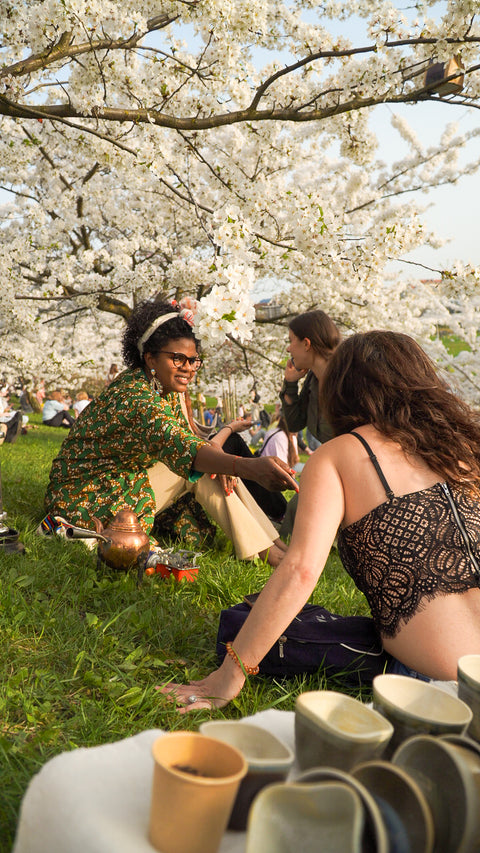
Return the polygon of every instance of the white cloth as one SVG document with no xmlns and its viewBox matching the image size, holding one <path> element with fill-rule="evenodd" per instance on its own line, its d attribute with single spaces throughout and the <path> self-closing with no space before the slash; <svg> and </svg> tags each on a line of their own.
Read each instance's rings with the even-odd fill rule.
<svg viewBox="0 0 480 853">
<path fill-rule="evenodd" d="M 121 741 L 91 748 L 81 748 L 60 754 L 46 763 L 29 784 L 22 803 L 16 837 L 12 853 L 96 853 L 156 853 L 148 838 L 148 829 L 153 766 L 151 747 L 156 738 L 166 733 L 160 729 L 151 729 Z M 295 752 L 294 712 L 270 709 L 243 719 L 271 732 Z M 218 853 L 245 853 L 246 833 L 226 831 Z M 438 687 L 456 696 L 456 682 L 432 682 Z M 288 778 L 295 778 L 300 771 L 295 761 Z M 181 822 L 181 813 L 175 817 Z"/>
<path fill-rule="evenodd" d="M 22 803 L 16 839 L 12 853 L 45 853 L 49 851 L 63 853 L 155 853 L 148 839 L 148 830 L 153 764 L 151 748 L 155 739 L 165 733 L 159 729 L 145 731 L 121 741 L 91 748 L 81 748 L 61 754 L 50 760 L 30 782 Z M 294 712 L 267 710 L 245 719 L 273 733 L 294 751 Z M 244 853 L 246 833 L 226 831 L 218 853 Z M 294 764 L 290 775 L 299 773 Z M 176 816 L 181 827 L 181 813 Z"/>
</svg>

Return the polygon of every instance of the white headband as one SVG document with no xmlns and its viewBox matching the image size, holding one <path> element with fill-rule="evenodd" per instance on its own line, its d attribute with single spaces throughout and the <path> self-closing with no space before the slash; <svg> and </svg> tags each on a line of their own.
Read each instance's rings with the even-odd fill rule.
<svg viewBox="0 0 480 853">
<path fill-rule="evenodd" d="M 176 318 L 185 319 L 183 315 L 187 312 L 182 311 L 180 312 L 173 312 L 160 316 L 154 321 L 152 323 L 141 337 L 137 343 L 137 346 L 140 356 L 143 357 L 144 345 L 157 329 L 160 326 L 171 319 Z"/>
</svg>

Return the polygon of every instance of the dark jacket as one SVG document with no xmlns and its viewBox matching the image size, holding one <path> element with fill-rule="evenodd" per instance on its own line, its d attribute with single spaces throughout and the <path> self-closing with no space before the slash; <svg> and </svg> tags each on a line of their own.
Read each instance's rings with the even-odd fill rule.
<svg viewBox="0 0 480 853">
<path fill-rule="evenodd" d="M 327 441 L 333 437 L 333 432 L 321 411 L 318 388 L 318 380 L 313 372 L 309 370 L 299 393 L 298 382 L 292 381 L 284 383 L 279 395 L 282 402 L 282 409 L 290 432 L 297 432 L 307 427 L 311 434 L 321 442 Z M 290 405 L 285 402 L 285 393 L 293 401 Z"/>
</svg>

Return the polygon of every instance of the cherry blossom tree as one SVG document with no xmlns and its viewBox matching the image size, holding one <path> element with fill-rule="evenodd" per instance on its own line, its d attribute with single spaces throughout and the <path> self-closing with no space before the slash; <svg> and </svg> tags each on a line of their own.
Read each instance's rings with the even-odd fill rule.
<svg viewBox="0 0 480 853">
<path fill-rule="evenodd" d="M 118 357 L 122 321 L 138 300 L 160 293 L 178 299 L 189 295 L 199 301 L 196 326 L 208 356 L 208 376 L 222 375 L 222 347 L 227 335 L 238 349 L 238 369 L 262 382 L 265 394 L 278 385 L 288 317 L 313 307 L 322 307 L 346 330 L 383 325 L 412 332 L 449 371 L 454 363 L 464 393 L 476 394 L 479 271 L 465 263 L 439 272 L 437 285 L 386 281 L 385 265 L 426 243 L 437 243 L 423 224 L 418 194 L 479 167 L 474 152 L 467 167 L 461 154 L 478 146 L 476 129 L 462 135 L 447 119 L 458 104 L 479 108 L 479 27 L 476 1 L 420 2 L 407 15 L 386 0 L 284 2 L 265 0 L 118 3 L 105 0 L 7 0 L 0 6 L 0 186 L 9 193 L 0 234 L 2 357 L 24 374 L 65 375 L 80 370 L 94 372 Z M 446 128 L 435 146 L 424 147 L 395 105 L 415 104 L 427 114 L 430 102 L 444 102 Z M 406 155 L 388 165 L 369 124 L 373 110 L 391 104 L 393 125 L 405 144 Z M 276 323 L 255 319 L 251 293 L 254 282 L 266 279 L 282 285 Z M 437 334 L 446 325 L 467 340 L 471 349 L 452 360 Z M 355 40 L 345 34 L 352 15 L 358 29 Z"/>
</svg>

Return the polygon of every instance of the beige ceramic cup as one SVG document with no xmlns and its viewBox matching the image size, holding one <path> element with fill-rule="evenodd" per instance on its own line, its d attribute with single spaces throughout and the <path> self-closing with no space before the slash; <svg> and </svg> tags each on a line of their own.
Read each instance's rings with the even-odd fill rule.
<svg viewBox="0 0 480 853">
<path fill-rule="evenodd" d="M 468 738 L 463 741 L 452 736 L 433 737 L 429 735 L 410 738 L 400 745 L 393 758 L 393 763 L 402 768 L 413 778 L 424 794 L 432 814 L 435 833 L 434 853 L 477 853 L 480 849 L 480 761 L 473 742 L 473 751 L 468 745 Z"/>
<path fill-rule="evenodd" d="M 245 830 L 250 808 L 259 791 L 268 785 L 284 781 L 295 759 L 294 753 L 285 744 L 269 731 L 253 724 L 235 720 L 212 720 L 201 724 L 199 729 L 202 734 L 213 737 L 230 744 L 242 752 L 248 764 L 248 772 L 241 782 L 227 828 L 234 830 Z"/>
<path fill-rule="evenodd" d="M 359 853 L 363 848 L 362 843 L 365 821 L 365 815 L 361 799 L 355 789 L 341 781 L 335 780 L 318 784 L 275 784 L 263 789 L 255 800 L 249 817 L 246 847 L 246 853 L 311 853 L 317 853 L 321 850 L 330 853 Z M 377 847 L 367 848 L 377 851 Z"/>
<path fill-rule="evenodd" d="M 441 689 L 425 681 L 401 675 L 387 674 L 376 676 L 373 681 L 373 706 L 393 724 L 394 734 L 385 753 L 389 758 L 402 742 L 411 737 L 421 735 L 463 734 L 472 720 L 472 711 L 463 701 Z"/>
<path fill-rule="evenodd" d="M 355 699 L 344 694 L 333 691 L 310 691 L 302 694 L 297 698 L 295 708 L 295 736 L 297 763 L 302 770 L 318 766 L 328 766 L 348 770 L 356 764 L 382 755 L 393 733 L 393 726 L 387 719 L 368 706 Z"/>
<path fill-rule="evenodd" d="M 247 772 L 248 766 L 241 752 L 230 745 L 198 733 L 184 731 L 167 734 L 155 740 L 152 748 L 154 767 L 149 832 L 149 837 L 153 846 L 162 853 L 216 853 L 227 825 L 240 782 Z"/>
<path fill-rule="evenodd" d="M 469 654 L 459 658 L 457 666 L 458 688 L 458 696 L 463 701 L 471 708 L 473 714 L 473 718 L 468 729 L 468 734 L 476 740 L 480 742 L 480 654 Z"/>
</svg>

